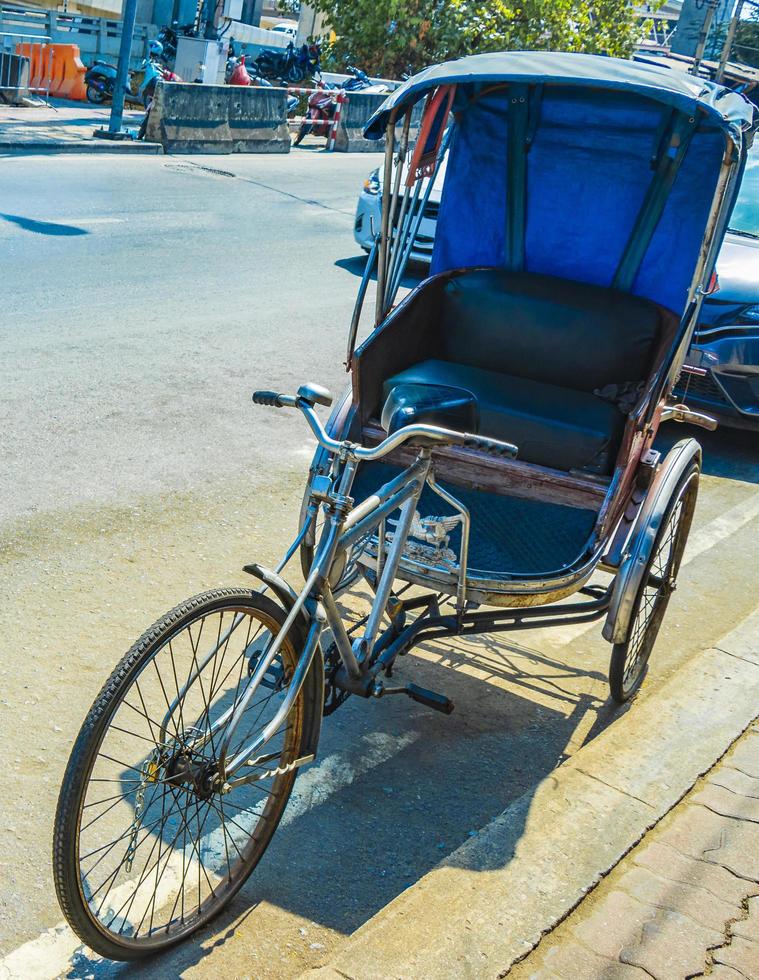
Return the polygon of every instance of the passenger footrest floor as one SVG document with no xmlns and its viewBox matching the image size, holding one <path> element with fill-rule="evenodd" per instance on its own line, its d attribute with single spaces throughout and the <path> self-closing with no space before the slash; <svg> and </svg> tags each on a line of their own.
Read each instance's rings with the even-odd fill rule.
<svg viewBox="0 0 759 980">
<path fill-rule="evenodd" d="M 469 510 L 471 518 L 469 550 L 469 571 L 485 578 L 495 578 L 502 576 L 546 574 L 559 571 L 573 563 L 584 550 L 592 532 L 598 514 L 593 510 L 463 488 L 438 480 L 441 484 Z M 352 494 L 358 503 L 400 472 L 399 468 L 380 463 L 364 463 L 359 467 Z M 418 507 L 421 517 L 454 515 L 456 511 L 429 488 L 425 486 Z M 458 557 L 460 546 L 460 527 L 456 526 L 450 533 L 447 548 Z"/>
</svg>

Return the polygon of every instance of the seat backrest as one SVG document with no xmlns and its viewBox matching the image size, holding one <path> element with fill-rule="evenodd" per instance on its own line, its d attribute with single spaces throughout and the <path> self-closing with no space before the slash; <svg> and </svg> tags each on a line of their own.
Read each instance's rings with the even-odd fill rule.
<svg viewBox="0 0 759 980">
<path fill-rule="evenodd" d="M 589 392 L 611 383 L 639 382 L 648 376 L 661 323 L 659 307 L 647 300 L 613 289 L 540 275 L 487 269 L 458 272 L 444 285 L 441 308 L 443 356 L 449 361 Z"/>
</svg>

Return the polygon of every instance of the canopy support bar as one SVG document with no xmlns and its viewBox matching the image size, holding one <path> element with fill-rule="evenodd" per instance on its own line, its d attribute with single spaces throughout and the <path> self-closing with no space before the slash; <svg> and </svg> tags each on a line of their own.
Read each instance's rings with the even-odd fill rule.
<svg viewBox="0 0 759 980">
<path fill-rule="evenodd" d="M 375 309 L 375 325 L 381 321 L 384 313 L 383 302 L 384 301 L 389 242 L 388 230 L 390 226 L 390 214 L 392 193 L 393 161 L 393 154 L 395 139 L 395 113 L 391 112 L 386 127 L 386 143 L 382 192 L 380 241 L 378 259 L 377 287 Z"/>
<path fill-rule="evenodd" d="M 400 259 L 395 270 L 393 279 L 390 283 L 387 301 L 388 308 L 393 302 L 409 260 L 435 181 L 449 144 L 452 128 L 448 128 L 443 135 L 438 151 L 438 155 L 432 172 L 427 178 L 427 183 L 420 199 L 419 190 L 425 178 L 418 178 L 411 210 L 408 217 L 407 225 L 397 247 L 402 249 Z"/>
<path fill-rule="evenodd" d="M 527 85 L 517 84 L 509 87 L 509 101 L 507 145 L 507 206 L 504 266 L 509 271 L 520 271 L 524 270 L 527 176 L 526 141 L 529 117 L 529 90 Z"/>
<path fill-rule="evenodd" d="M 544 85 L 519 85 L 509 86 L 508 142 L 507 151 L 508 180 L 507 193 L 507 223 L 505 241 L 505 267 L 511 271 L 523 271 L 525 263 L 525 243 L 527 200 L 527 157 L 538 126 Z"/>
<path fill-rule="evenodd" d="M 631 289 L 665 208 L 671 190 L 699 121 L 697 115 L 690 116 L 678 111 L 673 111 L 665 133 L 663 149 L 658 155 L 654 173 L 614 277 L 612 286 L 628 293 Z"/>
</svg>

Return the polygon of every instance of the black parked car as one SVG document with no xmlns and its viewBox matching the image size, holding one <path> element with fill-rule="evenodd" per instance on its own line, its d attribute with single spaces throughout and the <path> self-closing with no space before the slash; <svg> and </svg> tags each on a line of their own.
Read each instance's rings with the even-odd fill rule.
<svg viewBox="0 0 759 980">
<path fill-rule="evenodd" d="M 687 403 L 718 417 L 724 424 L 759 429 L 759 145 L 750 153 L 739 196 L 717 264 L 719 288 L 703 303 L 701 317 L 677 390 L 680 395 L 686 394 Z"/>
</svg>

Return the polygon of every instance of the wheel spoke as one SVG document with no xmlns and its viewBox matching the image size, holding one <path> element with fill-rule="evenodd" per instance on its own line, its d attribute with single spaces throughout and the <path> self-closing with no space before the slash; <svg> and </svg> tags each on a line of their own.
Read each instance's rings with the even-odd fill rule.
<svg viewBox="0 0 759 980">
<path fill-rule="evenodd" d="M 659 529 L 638 596 L 635 601 L 634 612 L 626 641 L 616 645 L 612 654 L 612 672 L 619 680 L 612 682 L 612 690 L 617 700 L 624 700 L 635 691 L 641 682 L 669 600 L 693 509 L 697 487 L 694 469 L 684 481 L 670 505 L 668 513 Z"/>
<path fill-rule="evenodd" d="M 99 712 L 107 720 L 91 755 L 90 769 L 80 800 L 76 836 L 80 883 L 75 893 L 83 898 L 86 915 L 117 944 L 165 944 L 193 929 L 223 904 L 260 858 L 287 801 L 295 773 L 266 776 L 262 783 L 241 784 L 222 795 L 218 786 L 217 749 L 247 686 L 249 662 L 265 639 L 263 632 L 275 636 L 281 620 L 259 611 L 249 592 L 210 608 L 193 600 L 194 615 L 157 627 L 138 663 L 121 673 L 119 694 L 100 695 L 114 700 Z M 291 644 L 286 643 L 275 663 L 284 681 L 260 692 L 243 713 L 233 749 L 236 754 L 271 721 L 283 699 L 296 662 Z M 284 768 L 297 757 L 302 731 L 303 695 L 299 695 L 286 720 L 266 743 L 272 770 Z M 214 720 L 228 714 L 226 722 L 213 732 Z"/>
</svg>

